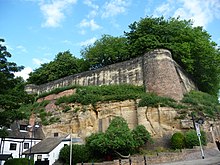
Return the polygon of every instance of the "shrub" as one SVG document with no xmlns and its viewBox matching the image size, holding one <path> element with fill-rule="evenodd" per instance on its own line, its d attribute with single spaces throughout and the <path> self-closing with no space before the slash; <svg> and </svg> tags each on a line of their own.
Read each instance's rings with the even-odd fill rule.
<svg viewBox="0 0 220 165">
<path fill-rule="evenodd" d="M 10 159 L 5 162 L 4 165 L 29 165 L 29 159 L 25 158 L 13 158 L 15 159 Z M 34 165 L 34 162 L 32 158 L 30 161 L 30 165 Z"/>
<path fill-rule="evenodd" d="M 174 133 L 171 138 L 171 148 L 174 149 L 183 149 L 185 145 L 185 141 L 184 136 L 181 132 L 176 132 L 178 133 Z"/>
<path fill-rule="evenodd" d="M 138 148 L 142 146 L 147 143 L 147 142 L 152 140 L 151 137 L 150 133 L 149 133 L 143 125 L 137 125 L 139 126 L 135 127 L 136 128 L 132 130 L 132 134 L 135 144 L 136 147 Z"/>
<path fill-rule="evenodd" d="M 72 163 L 75 165 L 76 163 L 87 162 L 88 162 L 91 157 L 90 155 L 90 151 L 88 149 L 85 145 L 72 145 L 72 159 L 73 157 Z M 70 146 L 64 146 L 61 150 L 59 154 L 59 160 L 60 160 L 64 163 L 69 164 L 70 158 Z"/>
<path fill-rule="evenodd" d="M 199 142 L 197 134 L 195 130 L 191 130 L 185 133 L 185 144 L 187 148 L 193 148 L 193 146 L 199 146 Z M 204 131 L 201 131 L 201 141 L 202 145 L 206 145 L 207 144 L 206 135 Z"/>
<path fill-rule="evenodd" d="M 173 99 L 164 97 L 157 96 L 156 94 L 150 93 L 145 93 L 142 97 L 142 98 L 139 103 L 138 106 L 141 107 L 147 106 L 156 107 L 159 105 L 162 106 L 170 106 L 175 108 L 176 107 L 180 108 L 179 107 L 183 108 L 180 106 L 178 106 L 178 104 Z"/>
</svg>

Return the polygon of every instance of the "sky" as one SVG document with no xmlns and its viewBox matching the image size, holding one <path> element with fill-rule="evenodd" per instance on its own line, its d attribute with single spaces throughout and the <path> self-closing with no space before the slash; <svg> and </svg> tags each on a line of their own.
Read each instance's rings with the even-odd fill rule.
<svg viewBox="0 0 220 165">
<path fill-rule="evenodd" d="M 192 19 L 195 26 L 202 26 L 212 36 L 212 40 L 220 46 L 220 0 L 0 0 L 0 37 L 5 40 L 4 44 L 12 55 L 7 61 L 18 63 L 17 65 L 26 67 L 22 71 L 15 74 L 17 76 L 21 76 L 26 80 L 30 72 L 37 68 L 42 64 L 52 61 L 59 52 L 63 52 L 68 50 L 76 57 L 81 58 L 80 51 L 90 44 L 92 44 L 103 35 L 106 34 L 113 36 L 123 36 L 124 31 L 129 32 L 129 25 L 134 22 L 148 16 L 158 17 L 163 16 L 166 18 L 180 16 L 181 19 Z"/>
</svg>

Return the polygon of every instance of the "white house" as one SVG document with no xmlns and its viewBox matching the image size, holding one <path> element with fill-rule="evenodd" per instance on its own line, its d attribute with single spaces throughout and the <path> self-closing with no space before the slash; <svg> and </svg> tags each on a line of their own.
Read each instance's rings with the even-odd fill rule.
<svg viewBox="0 0 220 165">
<path fill-rule="evenodd" d="M 52 138 L 47 138 L 43 140 L 31 148 L 31 151 L 30 149 L 26 151 L 22 154 L 27 155 L 31 152 L 31 156 L 34 158 L 34 162 L 40 162 L 44 161 L 47 162 L 48 165 L 52 165 L 55 161 L 57 161 L 59 157 L 59 153 L 62 148 L 66 145 L 69 145 L 70 143 L 70 138 L 68 137 L 50 137 Z M 79 138 L 73 138 L 72 141 L 72 143 L 82 143 L 82 140 Z"/>
<path fill-rule="evenodd" d="M 22 153 L 31 148 L 31 146 L 33 146 L 41 141 L 41 139 L 25 138 L 21 138 L 8 137 L 4 138 L 0 138 L 0 165 L 3 165 L 5 161 L 6 160 L 10 157 L 15 158 L 20 158 L 22 157 Z"/>
</svg>

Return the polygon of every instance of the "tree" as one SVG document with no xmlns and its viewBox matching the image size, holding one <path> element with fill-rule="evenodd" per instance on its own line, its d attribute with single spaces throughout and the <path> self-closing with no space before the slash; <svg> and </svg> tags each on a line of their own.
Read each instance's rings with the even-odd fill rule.
<svg viewBox="0 0 220 165">
<path fill-rule="evenodd" d="M 185 135 L 185 144 L 187 148 L 193 148 L 193 146 L 198 146 L 200 145 L 199 142 L 196 131 L 194 130 L 190 130 L 186 132 Z M 207 144 L 206 135 L 204 131 L 201 131 L 201 141 L 202 145 L 206 145 Z"/>
<path fill-rule="evenodd" d="M 11 54 L 7 51 L 7 47 L 2 45 L 3 39 L 0 39 L 0 120 L 0 127 L 6 126 L 9 127 L 12 122 L 17 119 L 21 119 L 23 116 L 17 109 L 24 103 L 28 103 L 34 100 L 33 99 L 33 98 L 24 91 L 24 87 L 25 85 L 24 81 L 21 77 L 15 78 L 14 73 L 15 72 L 19 71 L 24 68 L 21 66 L 17 66 L 17 64 L 13 62 L 8 62 L 7 58 L 11 58 Z"/>
<path fill-rule="evenodd" d="M 185 141 L 184 136 L 181 132 L 177 132 L 173 134 L 171 138 L 171 148 L 174 149 L 183 149 L 185 146 Z"/>
<path fill-rule="evenodd" d="M 126 45 L 127 39 L 124 37 L 115 37 L 108 35 L 104 35 L 92 45 L 90 45 L 84 48 L 81 52 L 82 57 L 88 61 L 89 61 L 91 70 L 92 69 L 95 69 L 109 65 L 115 63 L 127 60 L 128 58 L 128 52 L 127 43 Z"/>
<path fill-rule="evenodd" d="M 73 56 L 72 55 L 69 51 L 66 51 L 62 53 L 61 52 L 57 54 L 54 60 L 48 63 L 42 64 L 40 68 L 37 69 L 30 73 L 30 76 L 27 81 L 30 83 L 37 84 L 37 85 L 49 82 L 67 76 L 85 71 L 86 70 L 88 70 L 89 66 L 86 61 L 82 60 L 84 59 L 79 59 Z"/>
<path fill-rule="evenodd" d="M 115 151 L 120 153 L 123 154 L 127 154 L 131 153 L 135 146 L 135 145 L 131 132 L 125 119 L 121 117 L 115 117 L 111 122 L 107 130 L 106 129 L 105 135 L 107 139 L 107 149 L 109 154 L 114 153 Z"/>
<path fill-rule="evenodd" d="M 151 50 L 158 48 L 164 48 L 170 50 L 173 56 L 174 60 L 186 70 L 192 77 L 200 90 L 216 96 L 218 92 L 219 88 L 220 78 L 220 53 L 219 49 L 216 49 L 217 44 L 211 40 L 211 36 L 201 27 L 193 27 L 192 21 L 181 20 L 178 18 L 171 18 L 165 21 L 164 17 L 155 18 L 147 17 L 142 19 L 138 22 L 134 22 L 129 26 L 130 30 L 129 32 L 125 32 L 125 36 L 127 37 L 131 57 L 136 57 L 142 55 Z"/>
<path fill-rule="evenodd" d="M 132 134 L 135 144 L 136 148 L 138 149 L 142 146 L 146 144 L 147 142 L 152 140 L 151 137 L 150 133 L 149 133 L 143 125 L 139 125 L 137 126 L 132 130 Z"/>
<path fill-rule="evenodd" d="M 8 62 L 7 58 L 10 58 L 11 56 L 11 55 L 7 50 L 6 46 L 2 45 L 4 41 L 4 39 L 0 39 L 0 88 L 0 93 L 2 94 L 6 92 L 7 92 L 7 90 L 14 87 L 16 83 L 16 80 L 14 78 L 14 72 L 17 72 L 23 69 L 25 67 L 21 66 L 17 66 L 17 64 L 13 62 Z"/>
<path fill-rule="evenodd" d="M 74 164 L 74 165 L 78 163 L 87 162 L 90 160 L 91 156 L 90 157 L 90 152 L 86 146 L 84 145 L 79 145 L 76 144 L 72 145 L 72 164 Z M 65 146 L 60 150 L 59 157 L 59 161 L 60 159 L 63 163 L 68 164 L 70 163 L 70 145 L 66 146 Z"/>
</svg>

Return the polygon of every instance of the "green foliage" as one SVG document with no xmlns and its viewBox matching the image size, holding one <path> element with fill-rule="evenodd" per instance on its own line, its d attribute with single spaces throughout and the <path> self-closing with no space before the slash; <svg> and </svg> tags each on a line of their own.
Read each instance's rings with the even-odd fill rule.
<svg viewBox="0 0 220 165">
<path fill-rule="evenodd" d="M 171 148 L 174 149 L 183 149 L 185 146 L 185 140 L 184 135 L 180 132 L 176 132 L 178 133 L 174 133 L 171 138 Z"/>
<path fill-rule="evenodd" d="M 190 130 L 186 132 L 185 135 L 185 144 L 187 148 L 193 148 L 193 146 L 199 146 L 199 141 L 195 130 Z M 206 145 L 207 144 L 206 135 L 204 131 L 201 131 L 201 141 L 202 145 Z"/>
<path fill-rule="evenodd" d="M 63 112 L 67 112 L 72 109 L 71 108 L 70 106 L 69 106 L 65 106 Z"/>
<path fill-rule="evenodd" d="M 148 141 L 152 141 L 150 133 L 149 133 L 143 125 L 139 125 L 135 127 L 132 131 L 132 133 L 131 131 L 135 144 L 136 148 L 138 148 L 142 146 L 148 142 Z"/>
<path fill-rule="evenodd" d="M 21 66 L 17 66 L 17 64 L 13 62 L 8 62 L 8 58 L 12 57 L 11 56 L 11 55 L 7 50 L 6 46 L 3 46 L 4 39 L 0 39 L 0 120 L 0 127 L 4 126 L 9 127 L 11 123 L 15 120 L 18 120 L 23 118 L 23 114 L 16 110 L 24 103 L 29 103 L 33 101 L 33 97 L 32 96 L 27 94 L 24 90 L 25 83 L 23 79 L 20 77 L 14 78 L 14 73 L 22 70 L 24 68 Z"/>
<path fill-rule="evenodd" d="M 30 160 L 30 164 L 29 163 L 29 159 L 25 158 L 13 158 L 15 159 L 10 159 L 5 162 L 4 165 L 30 165 L 34 165 L 34 163 L 33 159 Z"/>
<path fill-rule="evenodd" d="M 171 18 L 167 20 L 163 17 L 154 18 L 152 17 L 146 17 L 137 22 L 136 21 L 129 26 L 131 32 L 125 32 L 125 35 L 127 38 L 131 57 L 136 57 L 142 55 L 151 50 L 158 48 L 164 48 L 170 50 L 175 61 L 180 65 L 193 77 L 195 82 L 198 86 L 200 90 L 209 93 L 213 95 L 217 95 L 219 87 L 220 77 L 219 75 L 220 71 L 220 51 L 216 47 L 217 44 L 211 40 L 211 36 L 201 27 L 193 27 L 192 21 L 181 20 L 178 18 Z"/>
<path fill-rule="evenodd" d="M 220 116 L 220 105 L 218 101 L 218 98 L 216 97 L 203 92 L 197 91 L 192 91 L 188 93 L 187 93 L 184 97 L 181 102 L 185 103 L 192 106 L 193 108 L 194 109 L 201 114 L 202 113 L 206 115 L 207 117 L 216 118 Z"/>
<path fill-rule="evenodd" d="M 86 146 L 84 145 L 72 145 L 72 163 L 75 165 L 76 163 L 87 162 L 90 160 L 91 156 L 90 157 L 90 152 Z M 70 158 L 70 146 L 65 146 L 60 150 L 59 157 L 59 161 L 60 159 L 63 163 L 68 164 L 69 164 Z"/>
<path fill-rule="evenodd" d="M 90 68 L 93 69 L 99 68 L 105 66 L 115 63 L 119 62 L 124 61 L 127 59 L 128 59 L 129 53 L 128 54 L 127 39 L 124 37 L 115 37 L 108 35 L 103 35 L 100 40 L 95 41 L 95 43 L 86 47 L 82 50 L 81 49 L 81 54 L 90 64 Z"/>
<path fill-rule="evenodd" d="M 93 105 L 99 101 L 123 101 L 129 99 L 134 99 L 139 98 L 144 94 L 145 94 L 143 87 L 136 86 L 132 85 L 124 84 L 122 85 L 113 85 L 93 86 L 82 86 L 77 88 L 76 92 L 77 93 L 70 96 L 66 96 L 59 98 L 56 102 L 57 106 L 58 105 L 62 103 L 73 103 L 75 102 L 80 103 L 84 105 L 92 104 Z"/>
<path fill-rule="evenodd" d="M 128 125 L 126 121 L 121 117 L 115 117 L 111 122 L 108 128 L 105 133 L 99 133 L 93 134 L 90 136 L 86 138 L 86 145 L 91 153 L 92 157 L 98 159 L 103 159 L 106 155 L 110 155 L 114 157 L 118 157 L 117 152 L 126 155 L 130 153 L 134 153 L 139 151 L 139 148 L 143 146 L 145 144 L 150 141 L 152 142 L 151 136 L 144 126 L 142 125 L 137 126 L 134 130 L 131 131 L 128 127 Z"/>
<path fill-rule="evenodd" d="M 105 133 L 105 137 L 107 138 L 108 142 L 107 149 L 109 153 L 110 154 L 114 152 L 115 151 L 119 152 L 123 154 L 127 154 L 132 152 L 132 151 L 135 147 L 135 143 L 130 130 L 128 127 L 128 125 L 125 119 L 121 117 L 115 117 L 111 122 L 108 128 Z"/>
<path fill-rule="evenodd" d="M 140 107 L 148 106 L 153 107 L 158 107 L 158 105 L 163 106 L 168 106 L 178 108 L 180 107 L 181 108 L 183 107 L 181 106 L 178 107 L 178 104 L 173 99 L 164 97 L 157 96 L 156 94 L 150 93 L 146 93 L 141 99 L 138 105 Z"/>
<path fill-rule="evenodd" d="M 5 128 L 1 128 L 0 131 L 0 138 L 4 138 L 8 136 L 9 134 L 6 128 L 4 127 Z"/>
<path fill-rule="evenodd" d="M 54 89 L 49 92 L 47 92 L 40 94 L 36 97 L 36 99 L 41 98 L 47 96 L 51 94 L 57 94 L 66 90 L 72 89 L 80 87 L 79 85 L 70 85 L 72 86 L 68 86 L 57 88 Z"/>
<path fill-rule="evenodd" d="M 33 71 L 35 72 L 30 73 L 30 76 L 27 81 L 29 82 L 27 83 L 38 84 L 36 85 L 42 84 L 70 75 L 82 72 L 89 69 L 89 65 L 87 65 L 87 62 L 82 59 L 79 59 L 73 56 L 72 55 L 69 51 L 66 51 L 62 53 L 58 53 L 53 61 L 49 63 L 42 64 L 41 67 L 35 70 Z"/>
<path fill-rule="evenodd" d="M 95 158 L 99 159 L 103 158 L 106 153 L 108 152 L 107 147 L 108 143 L 108 139 L 106 138 L 105 134 L 100 132 L 101 133 L 95 133 L 86 138 L 86 145 L 91 153 L 92 157 Z"/>
</svg>

